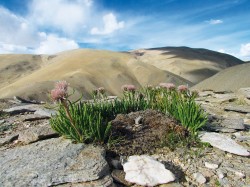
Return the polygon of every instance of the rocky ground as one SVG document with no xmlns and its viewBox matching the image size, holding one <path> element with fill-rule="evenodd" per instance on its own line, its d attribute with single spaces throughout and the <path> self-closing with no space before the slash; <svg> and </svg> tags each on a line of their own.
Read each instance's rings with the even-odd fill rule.
<svg viewBox="0 0 250 187">
<path fill-rule="evenodd" d="M 125 180 L 125 173 L 122 165 L 127 162 L 128 156 L 136 154 L 147 154 L 164 164 L 166 168 L 174 174 L 175 182 L 159 185 L 167 187 L 194 186 L 222 186 L 229 187 L 250 185 L 250 161 L 249 157 L 250 143 L 250 88 L 240 90 L 236 93 L 206 91 L 200 92 L 197 101 L 209 113 L 209 120 L 200 135 L 202 141 L 209 142 L 211 146 L 187 147 L 176 147 L 172 150 L 161 143 L 167 132 L 174 131 L 182 136 L 186 136 L 186 131 L 175 120 L 165 116 L 158 112 L 150 110 L 136 112 L 125 115 L 118 115 L 112 122 L 113 130 L 124 137 L 122 142 L 108 149 L 96 145 L 74 144 L 60 137 L 50 128 L 49 121 L 50 116 L 56 112 L 52 109 L 46 109 L 44 104 L 28 103 L 18 98 L 0 101 L 0 163 L 1 167 L 0 176 L 0 186 L 85 186 L 138 186 Z"/>
</svg>

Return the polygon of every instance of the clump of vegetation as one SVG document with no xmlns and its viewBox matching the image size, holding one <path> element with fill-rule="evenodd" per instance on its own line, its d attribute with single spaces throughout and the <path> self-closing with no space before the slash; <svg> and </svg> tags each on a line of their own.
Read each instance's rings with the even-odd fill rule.
<svg viewBox="0 0 250 187">
<path fill-rule="evenodd" d="M 67 138 L 72 139 L 79 143 L 88 142 L 99 142 L 104 143 L 107 139 L 110 133 L 111 124 L 106 122 L 103 118 L 100 112 L 97 111 L 95 106 L 91 104 L 86 104 L 81 102 L 77 103 L 73 103 L 68 100 L 68 96 L 69 96 L 67 91 L 68 87 L 68 83 L 65 81 L 60 81 L 55 85 L 55 89 L 51 91 L 51 97 L 53 101 L 58 102 L 59 105 L 58 114 L 51 118 L 50 123 L 53 129 L 63 136 Z"/>
<path fill-rule="evenodd" d="M 111 101 L 107 99 L 106 93 L 104 88 L 100 88 L 93 91 L 93 101 L 84 102 L 70 102 L 68 99 L 69 96 L 67 92 L 68 84 L 66 81 L 61 81 L 56 84 L 55 89 L 51 91 L 51 99 L 59 104 L 58 114 L 52 117 L 50 121 L 52 128 L 60 134 L 67 138 L 72 139 L 77 142 L 94 142 L 107 143 L 111 135 L 111 125 L 110 120 L 114 119 L 116 115 L 121 113 L 124 114 L 141 110 L 152 109 L 160 111 L 168 115 L 172 116 L 182 124 L 186 128 L 187 128 L 192 135 L 196 136 L 198 130 L 206 123 L 207 119 L 205 112 L 194 101 L 197 94 L 188 90 L 187 86 L 183 85 L 180 86 L 176 89 L 175 85 L 170 83 L 161 83 L 159 87 L 148 86 L 138 91 L 134 85 L 125 85 L 122 87 L 123 93 L 123 97 L 115 99 Z M 168 138 L 170 140 L 177 141 L 175 136 Z"/>
</svg>

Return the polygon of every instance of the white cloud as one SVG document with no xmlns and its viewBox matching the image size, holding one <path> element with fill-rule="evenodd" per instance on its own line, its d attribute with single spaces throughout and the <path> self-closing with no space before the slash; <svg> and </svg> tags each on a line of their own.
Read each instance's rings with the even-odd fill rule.
<svg viewBox="0 0 250 187">
<path fill-rule="evenodd" d="M 91 34 L 94 35 L 103 35 L 110 34 L 117 30 L 124 28 L 124 21 L 122 21 L 118 22 L 116 16 L 112 13 L 110 13 L 103 16 L 103 24 L 104 24 L 103 28 L 100 29 L 100 28 L 95 27 L 91 29 Z"/>
<path fill-rule="evenodd" d="M 240 55 L 243 57 L 250 57 L 250 43 L 246 43 L 248 44 L 242 44 L 240 50 Z"/>
<path fill-rule="evenodd" d="M 0 43 L 0 53 L 2 54 L 17 53 L 28 53 L 33 51 L 30 51 L 27 47 L 18 45 L 8 44 L 4 43 Z"/>
<path fill-rule="evenodd" d="M 8 10 L 2 7 L 0 7 L 0 42 L 6 44 L 12 45 L 14 46 L 18 46 L 35 47 L 40 41 L 39 35 L 37 33 L 36 29 L 30 25 L 28 21 L 24 18 L 16 15 L 14 14 Z"/>
<path fill-rule="evenodd" d="M 72 40 L 65 38 L 61 38 L 54 35 L 48 35 L 47 37 L 46 35 L 46 40 L 42 41 L 40 45 L 37 49 L 34 50 L 35 53 L 40 54 L 53 54 L 59 52 L 61 52 L 67 50 L 75 49 L 79 48 L 78 44 L 73 40 Z"/>
<path fill-rule="evenodd" d="M 226 49 L 219 49 L 218 52 L 223 53 L 227 52 L 224 50 Z"/>
<path fill-rule="evenodd" d="M 29 8 L 30 13 L 28 17 L 33 24 L 38 26 L 41 28 L 45 28 L 58 30 L 63 32 L 69 35 L 72 35 L 84 29 L 86 23 L 91 16 L 89 16 L 91 9 L 92 4 L 92 0 L 54 0 L 50 1 L 46 0 L 33 0 Z"/>
<path fill-rule="evenodd" d="M 218 19 L 216 20 L 212 19 L 208 21 L 205 21 L 212 25 L 220 24 L 224 22 L 223 21 Z"/>
</svg>

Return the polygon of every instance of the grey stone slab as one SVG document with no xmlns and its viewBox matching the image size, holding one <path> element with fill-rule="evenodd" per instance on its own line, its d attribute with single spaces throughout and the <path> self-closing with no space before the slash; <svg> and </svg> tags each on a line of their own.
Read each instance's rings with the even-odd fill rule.
<svg viewBox="0 0 250 187">
<path fill-rule="evenodd" d="M 35 114 L 28 114 L 27 116 L 26 114 L 23 120 L 24 121 L 33 121 L 45 119 L 49 119 L 51 117 L 45 116 L 43 116 Z"/>
<path fill-rule="evenodd" d="M 14 96 L 13 99 L 18 102 L 21 103 L 37 104 L 41 104 L 44 102 L 41 102 L 33 100 L 29 100 L 22 98 L 18 96 Z"/>
<path fill-rule="evenodd" d="M 106 176 L 100 179 L 94 181 L 84 182 L 76 183 L 72 183 L 60 184 L 56 186 L 58 187 L 117 187 L 113 182 L 113 178 L 109 175 Z"/>
<path fill-rule="evenodd" d="M 230 133 L 235 132 L 239 130 L 245 130 L 244 119 L 242 118 L 220 118 L 222 119 L 216 118 L 211 118 L 211 117 L 209 118 L 211 122 L 206 125 L 207 127 L 210 131 L 219 132 L 223 132 Z"/>
<path fill-rule="evenodd" d="M 58 133 L 53 130 L 49 124 L 41 126 L 29 127 L 29 128 L 25 130 L 20 132 L 18 140 L 26 144 L 27 144 L 41 140 L 50 138 L 58 136 Z"/>
<path fill-rule="evenodd" d="M 250 113 L 250 106 L 246 105 L 234 105 L 236 106 L 232 105 L 227 105 L 229 106 L 225 106 L 224 110 L 227 111 L 233 111 L 241 113 Z"/>
<path fill-rule="evenodd" d="M 56 111 L 55 110 L 43 108 L 44 109 L 40 109 L 36 110 L 34 114 L 37 115 L 48 117 L 52 117 L 51 116 L 56 114 Z"/>
<path fill-rule="evenodd" d="M 248 88 L 240 88 L 238 91 L 238 95 L 241 95 L 247 98 L 248 99 L 250 99 L 250 87 L 246 87 Z"/>
<path fill-rule="evenodd" d="M 8 113 L 12 115 L 14 115 L 27 112 L 34 112 L 40 108 L 41 106 L 33 104 L 28 104 L 26 105 L 16 106 L 8 109 L 4 109 L 3 111 Z"/>
<path fill-rule="evenodd" d="M 2 146 L 11 142 L 17 139 L 19 135 L 18 134 L 15 134 L 7 136 L 4 138 L 0 138 L 0 146 Z"/>
<path fill-rule="evenodd" d="M 243 130 L 245 129 L 244 123 L 244 119 L 242 118 L 227 118 L 223 120 L 222 121 L 220 124 L 220 126 L 225 127 L 230 129 Z"/>
<path fill-rule="evenodd" d="M 10 187 L 20 187 L 39 186 L 44 187 L 68 183 L 77 183 L 97 180 L 109 174 L 109 168 L 105 158 L 105 150 L 100 147 L 95 147 L 91 145 L 79 144 L 72 144 L 70 140 L 66 140 L 62 138 L 56 138 L 38 142 L 32 144 L 3 151 L 0 151 L 0 164 L 1 168 L 0 173 L 0 182 L 1 186 Z"/>
<path fill-rule="evenodd" d="M 202 142 L 206 142 L 211 144 L 212 146 L 227 152 L 232 153 L 237 155 L 246 156 L 250 156 L 250 152 L 246 149 L 240 145 L 238 144 L 233 140 L 229 137 L 228 136 L 217 133 L 214 133 L 206 132 L 202 134 L 200 138 Z"/>
</svg>

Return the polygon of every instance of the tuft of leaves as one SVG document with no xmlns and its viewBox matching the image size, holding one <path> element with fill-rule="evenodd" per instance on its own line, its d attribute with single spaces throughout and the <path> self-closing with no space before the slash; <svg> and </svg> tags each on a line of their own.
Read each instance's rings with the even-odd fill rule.
<svg viewBox="0 0 250 187">
<path fill-rule="evenodd" d="M 96 142 L 103 143 L 107 142 L 111 132 L 111 124 L 106 121 L 98 111 L 96 111 L 94 107 L 85 103 L 73 103 L 69 102 L 68 108 L 72 119 L 71 121 L 64 106 L 62 105 L 59 106 L 58 113 L 50 119 L 50 123 L 53 129 L 66 138 L 74 140 L 79 143 L 88 142 Z"/>
</svg>

